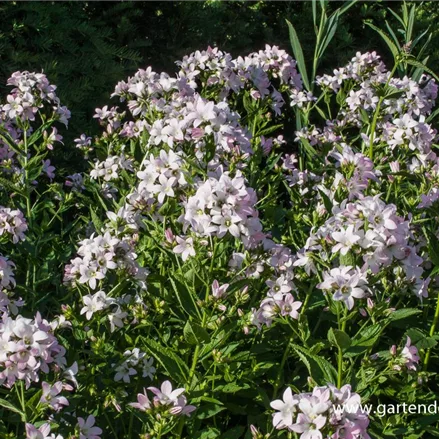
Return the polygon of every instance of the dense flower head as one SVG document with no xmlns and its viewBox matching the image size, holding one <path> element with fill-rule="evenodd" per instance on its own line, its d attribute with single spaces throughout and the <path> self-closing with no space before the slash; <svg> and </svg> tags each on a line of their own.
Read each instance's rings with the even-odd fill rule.
<svg viewBox="0 0 439 439">
<path fill-rule="evenodd" d="M 336 255 L 339 259 L 349 254 L 361 265 L 362 275 L 357 279 L 356 274 L 353 278 L 342 267 L 340 272 L 345 279 L 342 284 L 354 286 L 352 282 L 359 286 L 359 279 L 364 284 L 368 270 L 375 275 L 385 268 L 393 268 L 403 284 L 417 295 L 420 281 L 422 284 L 423 260 L 418 254 L 412 242 L 412 235 L 409 222 L 398 216 L 394 205 L 387 205 L 381 199 L 379 194 L 373 197 L 364 197 L 354 202 L 344 200 L 340 205 L 333 208 L 333 215 L 315 232 L 311 234 L 303 250 L 303 254 L 316 254 L 325 261 L 332 261 Z M 327 274 L 328 280 L 320 284 L 322 289 L 331 290 L 331 280 L 336 273 Z M 365 297 L 359 290 L 355 289 L 350 292 L 357 298 Z M 308 258 L 307 262 L 302 262 L 311 270 L 315 270 L 312 260 Z M 352 301 L 346 296 L 344 300 L 350 309 L 353 305 Z M 332 285 L 340 285 L 337 281 Z"/>
<path fill-rule="evenodd" d="M 104 235 L 93 235 L 89 238 L 81 241 L 78 251 L 79 256 L 72 260 L 70 265 L 65 268 L 65 282 L 77 282 L 81 284 L 87 283 L 93 290 L 97 288 L 98 282 L 104 279 L 109 270 L 123 270 L 128 274 L 134 278 L 142 282 L 146 276 L 146 271 L 137 265 L 135 261 L 137 257 L 132 248 L 128 240 L 118 238 L 110 234 L 110 232 L 105 232 Z"/>
<path fill-rule="evenodd" d="M 26 233 L 28 226 L 23 214 L 20 210 L 16 209 L 15 210 L 7 207 L 0 206 L 0 240 L 2 236 L 11 238 L 14 245 L 20 241 L 24 241 L 25 237 L 24 231 Z"/>
<path fill-rule="evenodd" d="M 42 373 L 48 374 L 51 366 L 55 366 L 59 368 L 66 366 L 66 361 L 64 357 L 66 351 L 64 347 L 59 344 L 57 338 L 54 336 L 51 324 L 42 318 L 38 312 L 34 320 L 26 318 L 20 315 L 15 318 L 10 317 L 5 312 L 0 323 L 0 383 L 8 387 L 12 386 L 16 380 L 24 380 L 28 388 L 32 382 L 38 382 Z"/>
<path fill-rule="evenodd" d="M 351 390 L 351 385 L 345 385 L 339 389 L 332 385 L 317 387 L 310 393 L 293 394 L 291 388 L 286 388 L 282 398 L 271 402 L 271 407 L 277 411 L 273 416 L 273 426 L 277 429 L 286 429 L 299 434 L 300 439 L 346 438 L 353 439 L 363 439 L 368 438 L 367 429 L 369 423 L 368 414 L 362 410 L 360 396 Z"/>
<path fill-rule="evenodd" d="M 33 73 L 26 71 L 21 72 L 17 70 L 8 80 L 7 84 L 14 87 L 11 92 L 7 97 L 7 103 L 1 109 L 2 115 L 4 119 L 9 120 L 21 128 L 19 121 L 34 121 L 37 112 L 45 105 L 52 109 L 52 117 L 67 125 L 70 114 L 69 110 L 60 104 L 60 101 L 56 94 L 56 86 L 51 84 L 43 73 Z"/>
<path fill-rule="evenodd" d="M 287 52 L 275 46 L 266 45 L 265 50 L 261 50 L 244 57 L 233 59 L 231 55 L 216 48 L 209 48 L 205 51 L 197 51 L 183 58 L 183 60 L 177 63 L 181 69 L 179 76 L 185 78 L 196 87 L 196 81 L 200 79 L 202 83 L 212 87 L 221 87 L 219 97 L 224 98 L 232 92 L 237 92 L 245 88 L 250 89 L 252 98 L 256 100 L 267 97 L 272 100 L 272 108 L 278 115 L 285 101 L 273 83 L 276 79 L 278 87 L 288 89 L 294 92 L 302 90 L 302 83 L 301 78 L 296 69 L 296 63 Z"/>
<path fill-rule="evenodd" d="M 256 195 L 253 189 L 246 187 L 245 180 L 239 171 L 232 179 L 228 174 L 219 172 L 219 177 L 213 176 L 199 186 L 195 195 L 189 198 L 185 204 L 185 213 L 178 219 L 182 222 L 184 231 L 190 230 L 202 236 L 216 236 L 220 238 L 228 234 L 242 241 L 245 247 L 250 248 L 257 246 L 265 236 L 262 230 L 262 226 L 258 218 L 258 214 L 254 206 L 256 202 Z"/>
</svg>

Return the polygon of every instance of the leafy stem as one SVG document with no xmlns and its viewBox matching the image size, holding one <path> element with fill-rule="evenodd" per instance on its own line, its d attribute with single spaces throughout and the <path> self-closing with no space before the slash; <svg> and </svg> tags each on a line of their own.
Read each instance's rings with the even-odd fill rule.
<svg viewBox="0 0 439 439">
<path fill-rule="evenodd" d="M 337 365 L 337 387 L 340 389 L 343 381 L 343 350 L 341 346 L 338 346 Z M 345 332 L 347 320 L 346 317 L 346 311 L 344 312 L 345 316 L 342 320 L 341 317 L 340 306 L 337 306 L 337 316 L 338 326 L 339 330 Z"/>
<path fill-rule="evenodd" d="M 429 335 L 431 337 L 433 336 L 436 330 L 436 327 L 439 321 L 439 294 L 438 294 L 436 302 L 436 307 L 434 316 Z M 430 359 L 431 352 L 431 348 L 428 348 L 424 360 L 423 368 L 425 372 L 428 368 L 428 364 Z"/>
</svg>

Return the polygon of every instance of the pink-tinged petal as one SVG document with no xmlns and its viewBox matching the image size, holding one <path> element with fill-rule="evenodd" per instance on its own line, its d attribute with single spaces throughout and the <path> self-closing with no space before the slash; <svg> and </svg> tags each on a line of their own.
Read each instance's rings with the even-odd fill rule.
<svg viewBox="0 0 439 439">
<path fill-rule="evenodd" d="M 278 412 L 274 414 L 273 419 L 273 425 L 276 429 L 280 429 L 284 427 L 285 425 L 283 422 L 284 416 L 279 412 Z"/>
<path fill-rule="evenodd" d="M 161 392 L 166 395 L 169 395 L 172 391 L 172 385 L 169 380 L 165 381 L 164 381 L 161 386 Z"/>
<path fill-rule="evenodd" d="M 39 427 L 39 431 L 43 434 L 44 437 L 48 436 L 50 433 L 51 428 L 49 424 L 46 423 Z"/>
<path fill-rule="evenodd" d="M 326 418 L 324 416 L 320 415 L 314 419 L 314 423 L 319 430 L 324 426 L 326 422 Z"/>
</svg>

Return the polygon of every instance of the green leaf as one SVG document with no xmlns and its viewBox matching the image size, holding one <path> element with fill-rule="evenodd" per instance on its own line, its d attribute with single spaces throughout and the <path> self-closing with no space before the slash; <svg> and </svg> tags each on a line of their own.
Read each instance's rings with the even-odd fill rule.
<svg viewBox="0 0 439 439">
<path fill-rule="evenodd" d="M 404 309 L 401 309 L 394 311 L 389 315 L 388 320 L 391 321 L 395 321 L 404 319 L 417 314 L 421 313 L 421 310 L 412 308 L 408 308 Z"/>
<path fill-rule="evenodd" d="M 318 60 L 320 60 L 325 52 L 327 47 L 334 36 L 338 25 L 338 21 L 339 15 L 338 11 L 336 11 L 325 24 L 325 27 L 323 33 L 324 37 L 321 43 L 318 48 L 317 52 Z"/>
<path fill-rule="evenodd" d="M 318 161 L 322 161 L 322 159 L 317 155 L 317 151 L 315 149 L 306 138 L 301 138 L 300 141 L 301 143 L 304 147 L 306 152 L 310 159 L 314 159 L 313 158 L 320 160 Z"/>
<path fill-rule="evenodd" d="M 366 20 L 365 24 L 367 25 L 377 32 L 383 39 L 386 43 L 390 50 L 395 60 L 397 58 L 400 52 L 400 50 L 391 39 L 388 34 L 387 34 L 382 30 Z"/>
<path fill-rule="evenodd" d="M 360 333 L 356 335 L 356 336 L 352 338 L 352 346 L 358 346 L 369 347 L 373 346 L 380 336 L 382 331 L 386 327 L 381 324 L 375 324 L 364 328 L 366 329 L 361 329 Z"/>
<path fill-rule="evenodd" d="M 23 422 L 27 421 L 26 420 L 26 416 L 24 412 L 16 407 L 8 401 L 1 398 L 0 399 L 0 406 L 8 410 L 18 414 L 20 415 Z"/>
<path fill-rule="evenodd" d="M 295 351 L 299 356 L 306 366 L 312 378 L 321 383 L 321 384 L 334 383 L 336 382 L 337 372 L 330 362 L 323 358 L 313 354 L 307 349 L 296 344 L 292 344 L 292 346 Z"/>
<path fill-rule="evenodd" d="M 210 428 L 206 430 L 202 430 L 202 431 L 197 433 L 194 437 L 194 439 L 214 439 L 219 437 L 220 433 L 220 431 L 216 428 Z"/>
<path fill-rule="evenodd" d="M 23 196 L 25 196 L 25 192 L 10 181 L 4 178 L 0 177 L 0 185 L 12 192 L 15 192 Z"/>
<path fill-rule="evenodd" d="M 54 120 L 49 120 L 43 124 L 31 135 L 27 141 L 27 143 L 28 147 L 34 144 L 42 136 L 44 131 L 51 126 L 54 122 Z"/>
<path fill-rule="evenodd" d="M 282 124 L 278 124 L 264 129 L 262 129 L 256 133 L 256 135 L 257 137 L 262 136 L 266 136 L 270 134 L 279 129 L 283 128 L 284 125 Z"/>
<path fill-rule="evenodd" d="M 434 234 L 430 234 L 428 237 L 428 252 L 431 260 L 435 266 L 439 266 L 439 240 Z"/>
<path fill-rule="evenodd" d="M 212 417 L 224 410 L 226 410 L 226 407 L 216 404 L 205 404 L 200 407 L 197 411 L 197 418 L 202 419 L 207 419 Z"/>
<path fill-rule="evenodd" d="M 195 300 L 193 296 L 187 287 L 183 284 L 177 280 L 170 278 L 169 279 L 182 309 L 189 315 L 197 318 L 201 320 L 201 315 Z"/>
<path fill-rule="evenodd" d="M 349 251 L 344 255 L 340 254 L 339 258 L 340 260 L 340 264 L 346 266 L 350 266 L 354 267 L 357 265 L 356 262 L 355 256 L 353 253 Z"/>
<path fill-rule="evenodd" d="M 299 40 L 297 33 L 293 25 L 287 20 L 286 20 L 289 30 L 290 41 L 291 45 L 297 64 L 299 72 L 302 76 L 302 80 L 307 90 L 310 90 L 310 86 L 306 69 L 302 47 Z"/>
<path fill-rule="evenodd" d="M 218 389 L 219 390 L 224 393 L 235 393 L 241 390 L 249 389 L 250 387 L 250 385 L 245 383 L 241 384 L 239 384 L 235 382 L 231 383 L 229 383 Z"/>
<path fill-rule="evenodd" d="M 181 357 L 176 354 L 168 348 L 151 339 L 143 338 L 145 344 L 152 355 L 161 365 L 166 371 L 170 377 L 177 377 L 179 381 L 183 383 L 187 381 L 187 378 L 189 374 L 189 370 L 188 367 Z"/>
<path fill-rule="evenodd" d="M 412 328 L 407 330 L 406 334 L 411 340 L 412 344 L 416 345 L 417 349 L 431 349 L 437 345 L 437 339 L 433 337 L 429 337 L 426 333 L 416 328 Z"/>
<path fill-rule="evenodd" d="M 103 223 L 99 217 L 90 205 L 90 213 L 93 225 L 94 225 L 95 229 L 99 234 L 103 228 Z"/>
<path fill-rule="evenodd" d="M 185 325 L 183 331 L 184 337 L 186 341 L 190 344 L 197 345 L 206 344 L 210 342 L 210 337 L 206 330 L 199 325 L 195 323 L 188 320 Z"/>
<path fill-rule="evenodd" d="M 328 213 L 331 213 L 332 211 L 333 206 L 331 201 L 327 195 L 321 190 L 319 188 L 319 192 L 322 198 L 325 208 Z"/>
<path fill-rule="evenodd" d="M 19 155 L 21 156 L 25 156 L 25 153 L 17 146 L 15 142 L 9 134 L 4 128 L 0 128 L 0 139 L 5 143 L 6 143 L 8 147 Z"/>
<path fill-rule="evenodd" d="M 334 346 L 343 349 L 341 350 L 346 350 L 351 346 L 352 342 L 352 341 L 348 334 L 341 330 L 337 329 L 330 328 L 328 332 L 328 339 L 330 343 Z"/>
<path fill-rule="evenodd" d="M 387 99 L 396 99 L 404 95 L 405 93 L 405 91 L 403 91 L 395 87 L 391 86 L 387 86 L 384 90 L 384 98 Z"/>
<path fill-rule="evenodd" d="M 220 439 L 237 439 L 241 438 L 245 430 L 245 427 L 241 426 L 236 426 L 224 433 L 220 436 Z"/>
<path fill-rule="evenodd" d="M 439 77 L 430 69 L 424 64 L 417 60 L 415 59 L 409 58 L 404 60 L 406 63 L 414 66 L 419 68 L 423 70 L 429 74 L 437 81 L 439 81 Z"/>
</svg>

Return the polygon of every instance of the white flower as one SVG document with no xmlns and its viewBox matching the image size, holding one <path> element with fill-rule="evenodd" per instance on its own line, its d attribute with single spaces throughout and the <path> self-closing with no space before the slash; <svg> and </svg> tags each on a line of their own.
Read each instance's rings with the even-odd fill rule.
<svg viewBox="0 0 439 439">
<path fill-rule="evenodd" d="M 173 252 L 177 254 L 181 254 L 183 261 L 186 261 L 189 256 L 195 256 L 196 254 L 193 244 L 193 239 L 190 237 L 186 238 L 182 238 L 178 236 L 176 238 L 178 245 L 174 247 Z"/>
<path fill-rule="evenodd" d="M 293 396 L 291 388 L 287 388 L 283 395 L 283 400 L 276 400 L 271 402 L 270 405 L 273 409 L 279 411 L 273 415 L 273 426 L 277 429 L 281 429 L 289 427 L 293 424 L 293 416 L 297 409 L 299 401 L 297 397 Z"/>
<path fill-rule="evenodd" d="M 90 320 L 95 312 L 105 309 L 108 305 L 108 300 L 106 295 L 104 291 L 99 291 L 93 295 L 87 295 L 82 298 L 85 306 L 81 309 L 80 313 L 82 316 L 85 312 L 87 320 Z"/>
<path fill-rule="evenodd" d="M 353 308 L 354 304 L 354 298 L 362 298 L 366 296 L 366 292 L 363 288 L 367 283 L 366 275 L 357 268 L 351 271 L 352 267 L 350 266 L 342 266 L 323 273 L 323 281 L 317 285 L 317 288 L 334 292 L 333 299 L 337 301 L 344 301 L 349 310 Z"/>
<path fill-rule="evenodd" d="M 333 232 L 331 235 L 334 240 L 339 243 L 332 248 L 332 252 L 334 253 L 338 251 L 343 255 L 346 255 L 351 248 L 362 238 L 361 233 L 363 232 L 354 232 L 354 227 L 355 226 L 351 225 L 346 228 L 338 232 Z"/>
<path fill-rule="evenodd" d="M 159 177 L 159 184 L 154 186 L 153 188 L 153 192 L 157 194 L 158 194 L 158 201 L 163 204 L 165 197 L 173 197 L 175 194 L 173 188 L 176 182 L 176 178 L 172 177 L 168 179 L 163 173 Z"/>
</svg>

